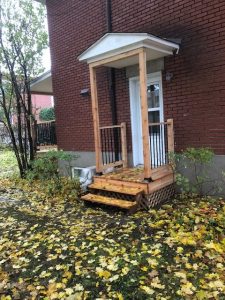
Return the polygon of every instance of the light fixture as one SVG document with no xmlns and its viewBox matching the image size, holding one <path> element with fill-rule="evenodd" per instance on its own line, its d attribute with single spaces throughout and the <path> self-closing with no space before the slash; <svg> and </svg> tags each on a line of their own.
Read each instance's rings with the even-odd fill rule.
<svg viewBox="0 0 225 300">
<path fill-rule="evenodd" d="M 173 77 L 173 73 L 167 71 L 165 77 L 167 82 L 170 82 L 171 81 Z"/>
<path fill-rule="evenodd" d="M 89 96 L 89 89 L 87 88 L 83 89 L 82 89 L 80 93 L 81 96 L 85 97 Z"/>
</svg>

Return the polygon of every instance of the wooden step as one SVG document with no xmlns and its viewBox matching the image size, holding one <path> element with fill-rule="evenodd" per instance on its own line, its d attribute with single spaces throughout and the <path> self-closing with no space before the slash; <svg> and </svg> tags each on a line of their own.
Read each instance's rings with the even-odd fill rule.
<svg viewBox="0 0 225 300">
<path fill-rule="evenodd" d="M 146 194 L 148 190 L 148 186 L 147 183 L 133 182 L 128 181 L 124 180 L 109 179 L 102 176 L 94 176 L 94 183 L 102 183 L 103 185 L 108 184 L 121 187 L 124 188 L 122 187 L 126 186 L 126 188 L 139 188 L 145 192 Z"/>
<path fill-rule="evenodd" d="M 118 193 L 123 194 L 131 195 L 132 196 L 136 196 L 144 192 L 142 188 L 140 187 L 132 187 L 126 186 L 126 184 L 123 185 L 125 186 L 120 186 L 107 183 L 101 182 L 97 182 L 92 184 L 87 188 L 97 190 L 101 190 Z"/>
<path fill-rule="evenodd" d="M 96 203 L 113 206 L 129 210 L 137 207 L 137 202 L 134 201 L 134 202 L 122 200 L 114 198 L 107 197 L 89 193 L 81 197 L 82 200 Z"/>
</svg>

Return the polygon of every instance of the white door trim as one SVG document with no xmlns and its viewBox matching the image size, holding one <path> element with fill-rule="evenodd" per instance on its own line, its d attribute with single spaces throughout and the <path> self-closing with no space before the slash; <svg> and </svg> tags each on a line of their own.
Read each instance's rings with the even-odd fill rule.
<svg viewBox="0 0 225 300">
<path fill-rule="evenodd" d="M 137 85 L 139 81 L 139 76 L 135 76 L 137 77 L 133 77 L 129 78 L 129 85 L 130 103 L 131 119 L 132 139 L 133 165 L 136 166 L 140 164 L 143 164 L 143 152 L 142 135 L 141 120 L 140 99 L 138 91 Z M 147 74 L 147 82 L 152 82 L 150 83 L 158 82 L 160 86 L 160 98 L 159 96 L 160 102 L 160 122 L 164 121 L 163 101 L 162 78 L 162 73 L 160 72 L 154 72 L 156 73 Z"/>
</svg>

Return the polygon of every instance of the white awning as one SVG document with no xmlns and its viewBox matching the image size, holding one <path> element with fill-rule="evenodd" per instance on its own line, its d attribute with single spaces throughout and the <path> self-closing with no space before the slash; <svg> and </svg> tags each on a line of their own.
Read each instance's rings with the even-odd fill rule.
<svg viewBox="0 0 225 300">
<path fill-rule="evenodd" d="M 31 82 L 31 90 L 32 94 L 40 94 L 53 95 L 52 80 L 51 71 L 47 71 L 49 72 L 46 72 L 39 77 L 35 79 Z"/>
<path fill-rule="evenodd" d="M 179 44 L 176 42 L 161 38 L 155 36 L 150 34 L 144 33 L 107 33 L 78 57 L 79 61 L 83 61 L 89 64 L 95 62 L 112 57 L 116 55 L 120 54 L 143 47 L 146 49 L 147 61 L 152 60 L 171 55 L 178 53 L 179 49 Z M 105 64 L 106 66 L 118 68 L 122 68 L 127 66 L 134 65 L 138 63 L 138 55 L 130 57 L 115 61 Z"/>
</svg>

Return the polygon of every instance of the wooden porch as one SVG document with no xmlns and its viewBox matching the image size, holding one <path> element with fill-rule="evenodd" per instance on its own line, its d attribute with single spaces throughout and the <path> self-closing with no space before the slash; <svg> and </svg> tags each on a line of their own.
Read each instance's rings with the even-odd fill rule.
<svg viewBox="0 0 225 300">
<path fill-rule="evenodd" d="M 98 157 L 101 162 L 99 166 L 100 173 L 94 177 L 94 181 L 89 187 L 89 193 L 81 197 L 82 200 L 121 208 L 133 213 L 138 209 L 143 208 L 147 209 L 151 207 L 159 204 L 171 197 L 174 191 L 173 187 L 174 179 L 173 169 L 170 164 L 170 153 L 174 151 L 173 119 L 160 123 L 149 123 L 149 137 L 151 161 L 150 167 L 151 173 L 151 178 L 145 178 L 145 173 L 144 166 L 129 168 L 128 165 L 127 148 L 126 131 L 126 123 L 115 126 L 100 127 L 101 146 L 99 150 Z"/>
<path fill-rule="evenodd" d="M 142 208 L 146 209 L 158 205 L 172 196 L 174 191 L 173 187 L 174 179 L 173 171 L 169 161 L 170 152 L 174 151 L 173 124 L 172 119 L 164 123 L 149 124 L 149 139 L 154 145 L 150 152 L 152 157 L 150 168 L 151 168 L 151 178 L 146 180 L 143 166 L 129 168 L 127 162 L 127 144 L 125 130 L 125 124 L 104 128 L 99 131 L 107 129 L 108 135 L 101 135 L 101 151 L 99 154 L 102 163 L 101 168 L 102 172 L 94 177 L 94 181 L 89 187 L 89 193 L 80 198 L 85 201 L 117 207 L 132 212 Z M 151 134 L 151 130 L 156 127 L 160 129 L 160 133 L 164 133 L 164 151 L 160 155 L 153 150 L 159 149 L 163 139 L 157 139 Z M 120 134 L 120 141 L 115 133 L 115 129 L 120 129 L 125 134 Z M 117 142 L 116 147 L 113 138 L 116 138 Z M 165 133 L 165 126 L 167 131 Z"/>
<path fill-rule="evenodd" d="M 92 202 L 119 207 L 132 212 L 140 208 L 148 208 L 156 205 L 169 198 L 173 191 L 174 178 L 172 169 L 170 166 L 170 152 L 174 151 L 173 119 L 169 119 L 164 122 L 150 123 L 148 115 L 147 80 L 146 66 L 147 60 L 149 60 L 173 54 L 179 49 L 178 45 L 147 34 L 138 34 L 130 36 L 127 34 L 108 34 L 101 39 L 81 55 L 80 60 L 89 63 L 91 89 L 93 121 L 94 127 L 95 148 L 96 160 L 96 172 L 98 176 L 94 176 L 94 182 L 89 187 L 90 192 L 82 197 L 82 200 Z M 106 126 L 100 126 L 98 101 L 97 80 L 96 69 L 103 66 L 108 67 L 122 68 L 136 63 L 139 63 L 140 95 L 143 160 L 143 167 L 133 168 L 128 168 L 127 146 L 126 135 L 126 125 L 124 122 L 118 125 Z M 135 36 L 136 42 L 133 41 Z"/>
</svg>

